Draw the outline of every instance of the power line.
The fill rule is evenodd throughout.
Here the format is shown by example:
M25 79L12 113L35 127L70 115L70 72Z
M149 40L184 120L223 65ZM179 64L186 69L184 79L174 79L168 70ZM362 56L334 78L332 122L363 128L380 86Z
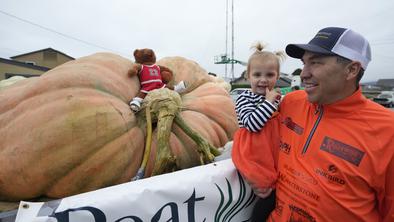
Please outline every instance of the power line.
M378 42L380 41L376 42L371 42L371 45L376 45L374 46L379 45L390 45L394 44L394 41L392 40L390 41L382 41Z
M389 55L384 55L379 53L373 52L373 54L371 55L376 56L392 61L394 58L394 57L388 56ZM391 65L391 62L390 63Z
M62 33L52 29L46 27L38 24L16 16L0 10L0 13L16 19L29 24L40 28L53 33L57 34L66 38L68 38L85 44L91 46L109 51L124 55L127 55L124 53L118 52L114 50L94 44L78 38Z
M353 26L351 27L355 27L361 24L363 24L367 21L365 20L371 21L376 18L379 17L388 15L385 13L389 13L391 14L393 7L393 6L390 7L388 7L382 10L380 10L375 13L371 15L366 16L362 17L366 19L362 20L359 20L351 25Z

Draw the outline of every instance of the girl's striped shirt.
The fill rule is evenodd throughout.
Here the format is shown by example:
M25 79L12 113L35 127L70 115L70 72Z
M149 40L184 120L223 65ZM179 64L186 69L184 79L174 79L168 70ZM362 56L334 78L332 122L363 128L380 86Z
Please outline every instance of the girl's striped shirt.
M277 111L278 107L280 101L277 101L273 104L265 99L265 97L254 93L249 90L246 90L237 98L236 103L236 112L237 114L239 127L244 128L252 132L256 132L260 131L267 121L272 117L273 113Z

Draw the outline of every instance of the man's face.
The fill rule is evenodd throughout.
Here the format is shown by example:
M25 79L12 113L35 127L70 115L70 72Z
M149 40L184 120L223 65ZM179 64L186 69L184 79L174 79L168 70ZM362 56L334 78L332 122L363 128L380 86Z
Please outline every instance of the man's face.
M346 65L338 63L336 56L325 56L309 52L305 52L302 58L304 65L303 70L301 74L301 79L305 87L305 90L308 96L308 100L313 103L322 104L330 104L340 100L347 96L346 92L348 91L346 81Z
M266 90L267 87L271 91L274 87L279 76L278 69L278 65L276 60L267 58L268 59L263 59L259 58L261 59L255 59L250 62L250 68L248 76L251 85L251 89L253 93L265 96Z

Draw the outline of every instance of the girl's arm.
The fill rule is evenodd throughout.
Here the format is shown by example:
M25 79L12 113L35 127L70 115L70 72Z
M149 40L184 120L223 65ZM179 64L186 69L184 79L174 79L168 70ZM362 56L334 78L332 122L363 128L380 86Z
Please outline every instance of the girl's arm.
M258 99L249 92L245 93L241 94L238 98L236 102L236 110L238 117L239 123L248 130L252 132L256 132L260 131L267 121L271 118L273 113L277 111L277 107L270 102L265 99L262 104L258 104Z

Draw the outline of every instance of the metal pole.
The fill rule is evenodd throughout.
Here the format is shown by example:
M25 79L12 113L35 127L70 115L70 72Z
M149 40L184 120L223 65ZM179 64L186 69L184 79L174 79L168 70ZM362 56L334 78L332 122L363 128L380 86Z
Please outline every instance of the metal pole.
M228 0L226 0L226 35L225 46L225 50L226 60L228 57ZM225 78L227 81L227 67L228 69L227 65L227 61L225 64Z
M234 59L234 0L232 0L232 44L231 61L231 68L232 78L232 82L234 79L234 61L233 63Z

